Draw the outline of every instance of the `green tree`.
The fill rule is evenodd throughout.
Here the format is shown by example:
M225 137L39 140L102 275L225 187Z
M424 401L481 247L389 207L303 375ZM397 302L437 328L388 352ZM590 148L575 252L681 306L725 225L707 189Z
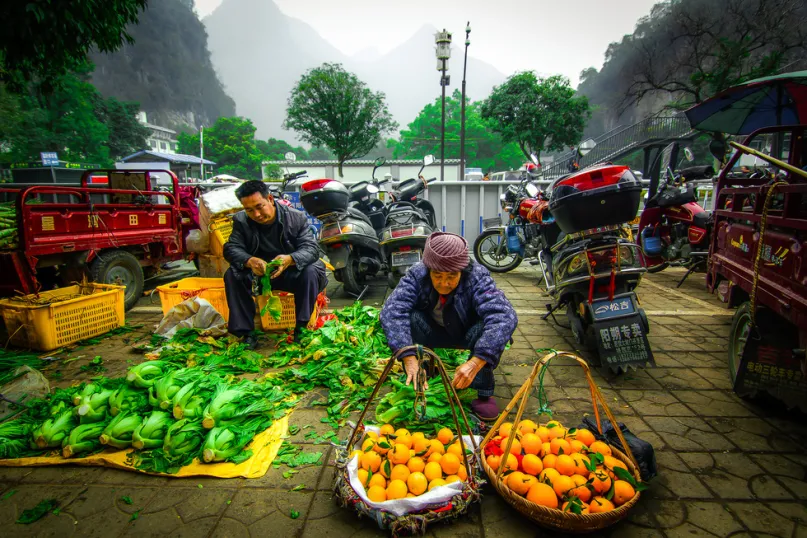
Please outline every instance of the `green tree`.
M311 148L308 152L308 159L318 161L331 160L335 160L335 156L329 149L322 147L318 147L316 146Z
M258 150L269 160L284 160L286 152L291 152L295 153L297 160L304 160L308 159L308 152L302 146L294 147L284 140L271 138L266 141L258 140L256 143Z
M139 104L131 102L122 102L113 97L104 100L99 98L97 105L96 114L107 127L109 132L108 144L110 156L114 161L147 147L146 140L150 133L150 129L139 122L137 116Z
M80 68L92 48L105 52L112 52L131 39L124 29L128 23L136 23L141 10L145 9L148 0L13 0L0 3L0 79L17 83L37 79L50 83L64 81L60 77L72 70Z
M470 167L478 167L486 171L493 171L517 168L524 160L517 145L513 143L505 143L500 135L494 132L488 122L482 119L480 113L481 103L472 101L466 97L466 164ZM425 106L407 129L401 131L399 141L392 141L394 158L420 159L429 153L439 157L440 151L441 116L441 101L439 97ZM461 108L461 93L457 90L446 98L445 158L450 159L458 159L460 154Z
M303 140L315 146L324 146L333 151L338 162L339 176L343 177L342 168L344 161L365 155L372 150L382 136L398 127L387 109L384 93L371 91L364 82L338 64L326 63L319 67L311 69L304 74L293 89L288 101L287 116L283 127L297 131Z
M533 71L514 74L503 84L496 87L488 98L482 103L481 114L483 119L491 120L494 131L500 133L504 141L517 143L521 151L528 158L533 153L540 159L542 151L558 151L575 145L580 141L587 119L590 115L587 97L576 96L565 77L556 75L545 79L537 77Z
M256 129L250 120L242 117L220 117L212 127L205 129L204 136L205 158L216 162L219 173L230 174L245 179L258 179L262 178L261 169L261 164L264 157L258 150L254 136ZM199 154L200 142L200 134L179 133L178 138L178 152L193 155Z

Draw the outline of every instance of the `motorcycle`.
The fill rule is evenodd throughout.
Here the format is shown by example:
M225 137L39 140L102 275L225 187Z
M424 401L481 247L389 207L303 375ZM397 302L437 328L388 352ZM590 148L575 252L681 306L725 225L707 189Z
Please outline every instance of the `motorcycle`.
M707 179L713 177L714 169L710 166L696 166L683 169L675 174L666 162L666 167L661 179L656 193L649 196L640 218L637 239L641 254L643 264L651 274L659 272L670 266L683 266L689 269L679 285L694 271L700 268L705 268L708 255L711 225L711 211L707 211L697 203L695 186L686 180ZM692 160L691 152L685 147L687 159Z
M502 273L511 271L520 265L524 259L534 258L534 265L541 251L548 245L554 244L560 233L548 208L549 204L547 197L533 181L537 176L524 171L520 185L509 185L500 198L501 209L509 215L510 224L502 225L499 216L483 220L483 230L474 241L473 250L476 260L492 272Z
M334 278L343 284L346 293L360 298L366 288L366 279L374 276L386 267L381 252L377 228L383 225L383 207L370 200L371 195L378 192L378 187L382 182L375 181L375 171L385 163L384 159L377 159L373 171L373 182L359 182L349 188L339 181L327 178L312 180L301 185L301 202L306 211L322 222L318 237L320 246L334 268Z
M607 165L593 166L559 179L553 185L548 205L561 232L557 242L543 249L538 258L547 290L555 301L548 309L545 319L564 307L575 340L582 346L597 350L601 368L620 372L632 367L654 363L647 337L650 327L646 316L638 301L635 290L645 270L641 263L637 245L630 240L630 231L627 224L636 215L643 187L627 166Z
M380 245L388 268L388 284L390 288L395 288L401 278L411 266L419 262L428 237L436 228L436 220L434 206L427 200L418 198L419 195L427 190L429 184L437 180L437 177L426 180L422 175L423 169L434 162L434 156L426 155L417 177L403 181L391 195L392 201L386 207L386 217Z

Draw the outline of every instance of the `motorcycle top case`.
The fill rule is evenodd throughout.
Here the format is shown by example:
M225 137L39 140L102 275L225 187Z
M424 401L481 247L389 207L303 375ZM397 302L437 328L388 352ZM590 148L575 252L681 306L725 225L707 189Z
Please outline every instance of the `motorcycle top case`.
M627 166L615 165L598 165L570 175L557 181L552 190L550 201L550 210L561 230L566 233L573 233L599 227L620 224L631 221L637 215L642 190L642 186Z
M306 212L314 216L322 215L333 212L343 212L347 211L350 194L346 186L339 181L330 179L316 179L302 183L300 200Z

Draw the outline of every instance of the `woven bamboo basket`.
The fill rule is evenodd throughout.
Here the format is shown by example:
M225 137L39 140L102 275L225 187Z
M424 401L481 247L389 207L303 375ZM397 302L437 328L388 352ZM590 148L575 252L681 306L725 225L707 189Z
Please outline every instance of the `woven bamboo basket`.
M510 489L503 481L503 473L506 466L501 464L495 472L487 463L483 456L480 462L491 483L500 495L518 511L542 527L569 533L582 534L597 531L615 524L627 516L629 512L638 502L640 495L639 491L626 503L609 512L590 514L577 514L547 507L533 503ZM518 405L514 424L518 424L522 419L532 387L539 372L555 357L564 357L573 359L582 367L589 385L595 417L600 434L603 434L598 403L612 424L617 424L602 394L592 378L588 364L581 358L571 353L553 351L537 361L530 375L501 414L480 445L480 453L484 455L484 449L515 406ZM614 428L627 454L611 445L612 455L625 464L637 483L641 482L638 465L619 428ZM513 427L504 449L505 454L509 453L517 428Z
M429 524L458 518L467 511L471 504L480 501L481 497L479 490L484 481L477 477L476 468L479 450L472 434L473 455L464 458L468 480L462 483L462 490L448 501L438 505L431 505L429 509L398 516L371 506L364 502L351 484L348 469L349 455L364 432L364 420L380 389L399 357L414 352L420 363L417 386L422 387L427 378L427 370L439 374L446 390L456 432L462 432L460 418L465 427L464 431L471 432L471 427L441 359L430 349L418 345L400 349L390 360L382 373L347 442L336 449L334 493L340 505L354 509L360 516L364 515L375 521L381 529L389 529L393 536L424 534ZM461 434L459 437L463 453L467 453L464 441ZM425 408L425 396L415 402Z

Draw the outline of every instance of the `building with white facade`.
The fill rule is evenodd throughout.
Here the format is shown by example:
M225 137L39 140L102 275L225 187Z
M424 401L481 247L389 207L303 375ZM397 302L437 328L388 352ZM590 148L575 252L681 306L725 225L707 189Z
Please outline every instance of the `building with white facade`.
M140 111L138 114L138 119L140 123L149 128L151 133L147 139L147 149L165 154L176 154L178 145L176 138L177 132L171 129L164 127L148 123L146 112Z

